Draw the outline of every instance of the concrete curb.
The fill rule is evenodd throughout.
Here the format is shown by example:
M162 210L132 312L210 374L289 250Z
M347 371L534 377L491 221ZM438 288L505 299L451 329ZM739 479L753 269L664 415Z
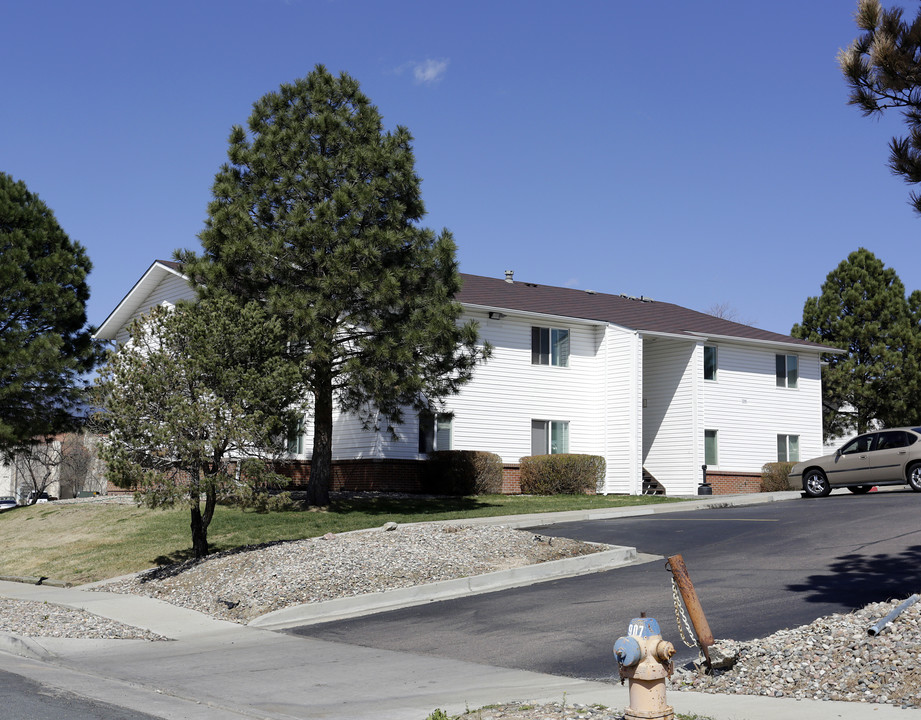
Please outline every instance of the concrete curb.
M580 510L464 519L448 521L433 521L432 524L501 525L513 528L541 527L560 523L642 516L666 513L683 512L744 506L752 506L793 499L802 497L799 491L778 492L741 495L709 496L705 499L693 499L681 502L614 508Z
M14 576L0 575L0 581L16 582L26 584L37 585L42 585L61 588L70 588L74 584L64 581L56 580L46 577Z
M611 546L608 550L581 556L551 561L479 575L442 581L388 591L295 606L274 611L250 621L249 626L273 630L320 623L473 595L481 594L553 580L609 570L636 562L637 550L631 547Z
M50 651L31 638L22 636L12 633L0 632L0 651L26 658L42 661L49 661L55 658L55 654Z

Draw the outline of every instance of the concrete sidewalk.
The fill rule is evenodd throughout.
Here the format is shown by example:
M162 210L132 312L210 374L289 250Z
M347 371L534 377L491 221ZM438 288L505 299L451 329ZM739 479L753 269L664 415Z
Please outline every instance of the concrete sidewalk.
M82 590L0 582L0 597L56 603L79 608L169 637L167 642L22 638L0 634L0 668L58 688L167 719L214 720L229 718L347 718L354 720L423 720L437 707L454 715L489 704L517 701L595 703L621 708L628 704L626 687L432 657L333 643L273 632L262 627L237 625L148 598ZM920 710L900 710L892 706L671 692L668 699L678 712L706 715L721 720L788 720L838 717L845 720L921 718ZM798 492L710 499L688 503L620 510L615 516L765 502L797 496ZM575 520L570 512L536 516L520 526ZM283 625L298 624L297 610L291 610ZM369 598L362 612L375 611L374 598ZM317 611L303 608L307 620ZM510 518L487 520L507 524Z

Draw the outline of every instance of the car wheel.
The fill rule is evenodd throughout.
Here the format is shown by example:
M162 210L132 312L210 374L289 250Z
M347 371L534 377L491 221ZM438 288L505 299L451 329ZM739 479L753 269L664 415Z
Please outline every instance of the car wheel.
M855 494L864 494L869 493L873 486L869 485L862 485L860 486L854 486L848 487L849 491Z
M807 495L814 498L827 496L831 491L831 487L824 472L818 469L811 469L804 474L804 490ZM921 481L921 476L918 480Z
M909 485L911 489L917 492L921 492L921 464L917 463L909 467L907 476Z

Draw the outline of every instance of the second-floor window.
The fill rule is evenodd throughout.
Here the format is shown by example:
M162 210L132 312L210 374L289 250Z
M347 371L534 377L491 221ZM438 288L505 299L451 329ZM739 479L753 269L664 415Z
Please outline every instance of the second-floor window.
M718 359L717 348L714 346L704 346L704 379L715 381L717 377L717 365Z
M798 385L798 357L795 355L783 355L779 354L775 356L776 366L776 387L796 388Z
M570 338L568 329L540 327L532 327L532 365L550 365L562 367L567 367L569 362L570 346Z

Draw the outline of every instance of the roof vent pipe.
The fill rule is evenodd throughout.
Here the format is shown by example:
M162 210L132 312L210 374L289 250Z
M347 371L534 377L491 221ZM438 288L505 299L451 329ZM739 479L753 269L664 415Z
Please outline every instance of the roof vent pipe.
M505 273L505 281L508 283L512 283L514 282L513 277L514 271L512 270L506 270Z

